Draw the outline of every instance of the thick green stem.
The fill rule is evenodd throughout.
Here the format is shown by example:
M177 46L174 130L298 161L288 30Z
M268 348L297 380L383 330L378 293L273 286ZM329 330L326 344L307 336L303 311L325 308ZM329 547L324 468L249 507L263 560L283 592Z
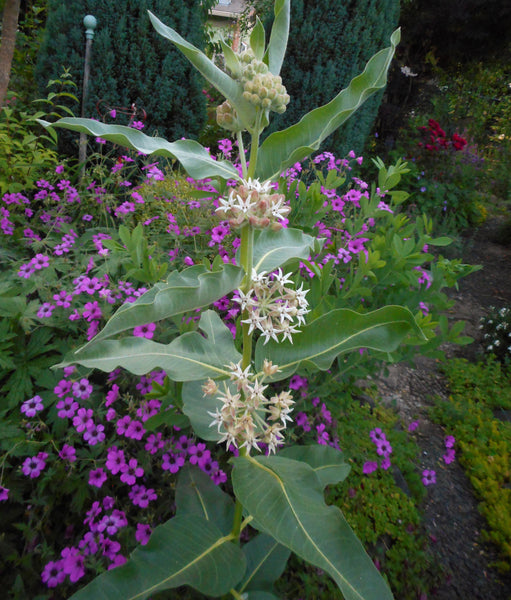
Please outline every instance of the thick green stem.
M241 236L240 255L241 265L245 272L245 276L241 285L241 289L245 294L250 289L253 263L253 249L254 231L252 225L246 224L241 231ZM242 323L242 330L243 342L242 340L243 349L242 368L245 369L250 365L252 357L252 336L249 332L249 323ZM242 315L244 320L249 317L246 309Z
M244 147L243 142L242 132L240 130L236 135L237 139L239 155L242 168L242 175L244 179L247 179L247 164L246 160Z
M255 174L259 145L259 140L260 132L257 128L253 134L252 133L251 140L251 144L249 162L248 169L247 178L253 178Z
M239 540L239 538L242 528L243 507L240 501L237 498L235 504L233 523L231 534L235 539ZM241 447L239 454L241 456L247 456L247 451L245 447Z

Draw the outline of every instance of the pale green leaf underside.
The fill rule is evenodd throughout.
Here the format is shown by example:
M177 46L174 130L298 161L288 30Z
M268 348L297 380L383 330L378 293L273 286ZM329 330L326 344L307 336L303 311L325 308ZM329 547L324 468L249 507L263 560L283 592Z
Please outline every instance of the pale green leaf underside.
M276 232L266 229L256 232L254 243L253 265L255 270L259 273L263 271L270 272L285 264L288 261L294 258L308 258L318 243L317 239L308 235L297 229L287 228ZM236 257L239 263L239 251Z
M246 557L247 566L245 574L242 581L237 587L237 591L241 593L252 590L269 592L273 591L273 584L277 581L284 571L288 559L290 555L290 550L277 542L274 538L264 533L260 533L243 546L243 551Z
M79 350L60 366L76 363L89 368L97 368L108 373L118 367L124 368L137 375L145 374L155 369L163 369L171 380L182 382L229 375L224 366L232 361L236 363L242 358L234 346L232 336L217 314L212 311L205 311L198 326L211 334L207 339L198 332L186 333L176 338L168 345L158 343L148 339L131 336L118 340L103 340Z
M292 344L288 341L277 343L272 340L265 345L262 338L257 341L255 361L257 370L261 370L265 357L282 370L271 379L276 381L289 377L301 366L313 367L322 370L327 370L338 355L361 348L366 348L384 352L393 352L409 332L424 337L412 314L407 308L396 306L388 306L369 313L361 314L349 309L337 309L323 315L302 328L300 333L294 335Z
M203 440L217 442L222 436L218 431L216 426L212 427L209 425L213 422L213 417L210 413L214 414L217 409L221 409L223 404L221 400L213 396L204 396L202 389L204 381L194 381L184 382L182 390L183 412L189 419L192 427L196 435Z
M243 271L241 267L225 264L217 271L210 271L203 265L196 265L179 272L175 271L170 274L165 283L159 283L132 303L125 304L118 309L102 330L89 344L91 344L137 326L157 321L189 311L207 306L237 288L243 277Z
M176 517L155 528L147 545L137 548L125 564L102 574L85 587L73 595L71 600L142 600L158 591L185 585L189 585L202 593L217 597L227 593L241 578L245 570L245 559L241 550L227 538L223 536L218 528L210 522L195 515Z
M256 177L261 180L274 179L295 163L304 159L318 149L323 141L346 121L363 103L372 94L386 85L387 72L400 36L400 31L396 30L391 37L391 46L375 54L368 62L363 72L352 80L349 85L327 104L313 110L306 115L296 124L286 129L272 134L266 138L259 150Z
M392 600L392 595L386 584L338 508L326 505L322 493L322 487L313 469L305 463L276 456L270 457L260 456L256 458L239 457L234 459L233 480L234 492L246 510L255 518L254 524L307 561L327 572L336 582L347 600Z
M283 62L287 46L290 22L290 0L276 0L274 7L274 20L267 49L267 59L270 72L275 75L279 75Z
M159 137L151 137L133 128L120 125L105 124L92 119L78 118L63 118L54 123L38 120L45 127L57 127L85 133L102 138L113 143L141 152L147 155L164 156L177 159L190 176L196 179L201 179L213 177L220 177L226 179L240 179L238 172L230 162L223 160L214 160L206 149L197 142L192 140L182 140L171 142Z
M196 466L188 464L179 473L175 494L176 516L195 516L213 523L217 526L224 535L228 535L232 528L234 513L234 503L231 497L214 484L210 477Z
M343 454L341 451L326 445L321 445L317 444L308 446L290 446L279 451L279 456L307 463L314 470L323 488L327 485L336 484L344 480L350 472L351 468L344 460Z

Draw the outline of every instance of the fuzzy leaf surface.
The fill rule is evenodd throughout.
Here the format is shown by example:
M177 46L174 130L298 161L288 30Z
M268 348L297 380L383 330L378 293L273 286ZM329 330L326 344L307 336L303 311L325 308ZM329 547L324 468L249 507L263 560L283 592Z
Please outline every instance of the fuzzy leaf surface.
M237 362L242 358L234 346L232 336L217 314L212 311L206 311L201 317L199 328L210 334L207 338L197 332L186 333L176 338L168 345L158 343L148 339L131 336L118 340L102 340L95 344L78 350L59 366L70 364L80 364L89 368L97 368L106 372L110 372L119 366L137 375L145 374L155 369L163 369L171 380L184 382L213 377L225 376L229 374L224 367L229 362Z
M281 380L290 376L302 365L325 371L329 368L335 358L341 354L361 348L366 348L384 352L392 352L411 331L424 337L411 312L406 308L398 306L388 306L362 315L349 309L335 309L316 319L309 324L302 327L300 333L293 335L293 343L286 341L278 343L271 340L265 345L262 337L257 341L255 360L257 371L261 370L265 358L279 366L280 372L272 377L273 381Z
M227 593L241 578L245 570L245 559L242 551L211 522L196 515L192 516L177 516L155 528L147 545L136 549L125 564L112 570L104 572L85 587L74 594L70 600L142 600L158 591L171 589L184 585L188 585L209 596L218 597Z
M194 140L180 140L173 142L169 142L163 138L149 136L140 131L130 127L120 125L106 124L91 119L79 118L62 118L54 123L38 120L45 128L52 127L62 128L87 134L102 138L108 141L149 155L170 157L178 160L189 175L195 179L214 177L240 179L238 172L230 162L225 160L214 160L206 149Z
M281 456L306 463L314 470L323 488L328 485L339 483L347 477L351 469L350 465L345 462L343 454L341 451L326 445L315 444L317 445L302 446L296 445L287 447L279 451L279 456Z
M247 561L247 568L244 576L240 584L237 588L238 592L241 593L252 590L271 592L273 591L273 585L282 574L286 566L290 554L290 550L280 544L272 537L264 533L260 533L242 547Z
M239 457L232 460L234 466L232 478L235 494L245 508L254 518L254 526L266 532L305 560L327 572L336 582L346 600L392 600L392 595L386 584L338 508L334 506L327 506L324 501L321 484L312 467L302 462L278 456Z

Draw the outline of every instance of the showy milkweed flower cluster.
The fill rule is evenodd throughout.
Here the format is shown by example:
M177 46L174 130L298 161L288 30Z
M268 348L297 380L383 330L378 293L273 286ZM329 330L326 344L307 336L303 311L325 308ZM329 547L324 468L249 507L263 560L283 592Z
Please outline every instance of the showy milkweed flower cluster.
M511 307L505 307L497 308L492 306L488 315L481 318L479 327L483 335L483 345L486 352L493 354L501 361L511 360Z
M282 228L291 209L285 202L285 195L276 193L270 193L274 190L271 182L261 183L257 180L253 180L249 178L231 191L227 198L220 198L216 212L224 215L232 228L236 229L248 224L258 228L271 227L274 231Z
M240 290L234 299L248 315L242 322L249 324L249 335L255 330L259 330L265 339L265 343L271 338L279 342L278 336L282 335L281 341L288 339L292 342L292 334L300 332L295 325L305 324L304 316L309 312L308 303L305 297L307 290L303 290L303 284L296 290L289 286L293 283L289 274L284 275L279 268L276 273L268 275L263 272L258 274L253 269L251 286L249 290L245 293Z
M268 386L262 384L265 378L278 372L278 367L265 359L263 370L263 377L260 381L250 370L250 366L243 370L240 364L231 364L227 367L231 373L230 380L234 385L224 384L224 389L220 390L215 382L210 378L203 387L204 395L214 396L223 403L221 408L217 408L215 412L208 412L214 419L210 426L217 426L218 431L222 436L218 443L225 442L227 446L244 447L249 451L253 448L260 450L259 444L263 443L267 445L269 453L274 452L284 439L283 433L288 421L292 421L290 414L294 402L289 391L283 391L269 398L263 395Z

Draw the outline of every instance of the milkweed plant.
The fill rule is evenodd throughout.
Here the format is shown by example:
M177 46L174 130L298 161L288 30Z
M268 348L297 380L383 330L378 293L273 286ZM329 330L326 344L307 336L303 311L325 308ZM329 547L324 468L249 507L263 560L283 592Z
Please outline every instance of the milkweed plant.
M137 376L162 368L181 395L175 402L182 408L198 438L235 449L228 495L199 470L182 470L175 488L175 516L154 529L147 544L136 549L124 565L103 573L72 596L73 600L121 600L147 598L160 591L187 585L206 596L252 600L276 600L273 584L281 576L291 552L332 576L346 600L383 600L393 598L390 590L338 508L324 503L324 487L342 481L350 471L341 451L329 446L293 446L286 442L286 425L293 420L293 393L285 382L300 369L328 371L339 355L365 348L391 353L410 334L423 335L407 307L388 306L363 314L335 305L309 320L308 289L297 284L299 265L322 247L322 241L286 224L290 207L278 189L278 179L289 167L311 155L372 94L383 87L400 32L393 32L390 46L374 55L361 73L329 103L308 113L297 124L259 140L273 112L282 113L291 100L279 75L287 45L290 23L290 0L275 1L274 22L267 44L263 24L257 19L247 49L238 54L222 41L226 72L151 13L149 17L157 32L176 46L200 73L226 98L217 110L217 122L236 137L240 169L228 160L213 159L205 147L192 140L167 141L132 128L76 118L64 118L52 124L42 121L45 127L61 127L89 134L148 155L176 158L191 178L209 178L221 197L214 212L240 234L235 264L225 264L221 259L172 272L133 302L120 307L94 338L67 358L61 366L77 364L110 372L121 366ZM118 336L125 331L182 316L192 310L201 312L196 329L177 335L166 345L141 336ZM239 340L209 306L230 293L241 309Z

